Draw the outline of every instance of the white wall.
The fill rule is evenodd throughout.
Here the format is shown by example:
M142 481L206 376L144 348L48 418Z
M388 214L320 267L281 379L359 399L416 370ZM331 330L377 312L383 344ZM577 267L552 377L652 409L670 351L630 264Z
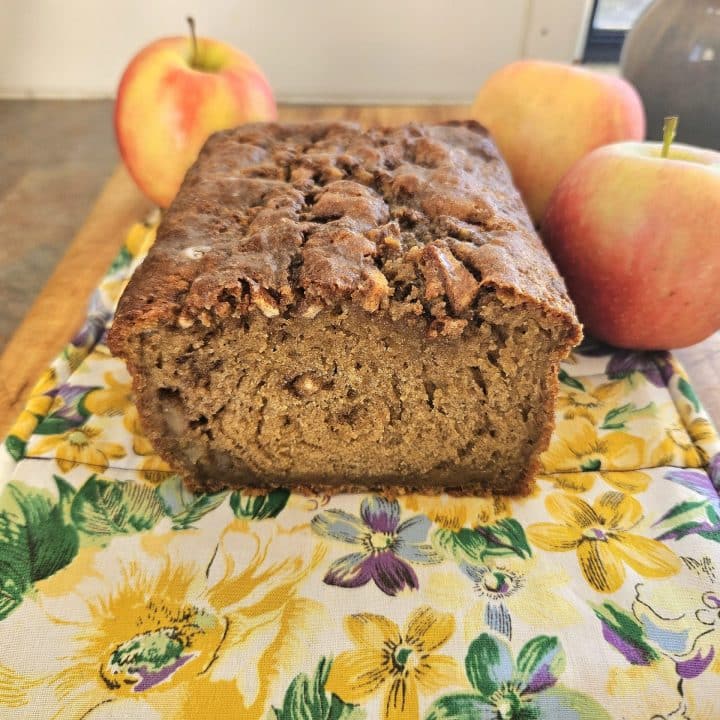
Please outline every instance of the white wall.
M584 34L590 0L201 0L31 0L0 0L0 97L87 97L112 95L125 65L137 50L159 36L186 34L185 15L194 14L199 34L223 39L250 54L263 67L280 101L353 102L461 102L469 100L485 77L496 68L519 57L536 56L569 61L577 57L578 39Z

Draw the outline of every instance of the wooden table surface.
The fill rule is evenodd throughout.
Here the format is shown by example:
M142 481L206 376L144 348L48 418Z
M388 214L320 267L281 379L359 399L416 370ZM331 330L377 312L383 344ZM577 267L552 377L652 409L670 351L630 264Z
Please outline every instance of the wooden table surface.
M113 136L112 118L113 104L111 100L56 100L0 99L0 353L41 291L90 211L101 187L110 177L119 160Z
M0 438L20 411L27 395L38 376L79 327L85 316L87 299L119 249L129 224L144 217L151 209L151 205L136 188L123 167L118 167L101 192L92 210L66 253L0 356ZM374 107L287 106L280 109L280 119L287 121L304 121L346 119L365 124L397 124L415 119L440 121L466 116L466 106ZM698 394L718 425L720 425L720 332L702 343L676 352L689 373Z

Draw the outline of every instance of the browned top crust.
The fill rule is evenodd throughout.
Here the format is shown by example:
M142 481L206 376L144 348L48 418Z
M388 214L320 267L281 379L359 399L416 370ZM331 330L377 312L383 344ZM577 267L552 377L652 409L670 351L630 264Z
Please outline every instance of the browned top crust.
M474 312L483 289L493 290L509 305L532 304L568 327L569 340L579 338L579 326L562 280L536 234L499 152L483 127L472 121L363 130L353 124L254 124L216 133L207 141L160 226L156 242L122 297L109 341L112 351L122 355L128 337L154 326L176 324L183 329L199 322L208 327L227 315L241 316L256 311L270 317L279 315L313 317L324 309L354 302L369 313L388 312L394 319L409 314L427 317L429 336L459 336Z

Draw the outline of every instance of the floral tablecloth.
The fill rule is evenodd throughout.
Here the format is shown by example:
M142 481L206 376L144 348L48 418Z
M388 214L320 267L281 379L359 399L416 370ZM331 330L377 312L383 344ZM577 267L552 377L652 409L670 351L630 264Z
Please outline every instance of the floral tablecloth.
M232 492L193 496L169 470L141 432L125 366L109 354L103 340L119 293L155 236L152 224L137 224L92 299L85 326L41 378L0 451L0 718L75 720L239 718L245 720L539 720L687 718L720 719L720 441L681 367L670 354L616 351L587 342L562 367L556 430L533 496L522 499L360 495L303 497L279 489L259 498Z

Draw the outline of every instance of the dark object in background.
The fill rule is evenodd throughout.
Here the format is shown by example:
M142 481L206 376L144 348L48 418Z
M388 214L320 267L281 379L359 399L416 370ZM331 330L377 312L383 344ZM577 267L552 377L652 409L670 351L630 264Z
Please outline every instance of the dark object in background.
M720 149L720 0L655 0L638 19L625 40L621 57L621 73L635 85L641 96L646 109L648 139L660 140L664 116L679 115L677 141L714 149Z

